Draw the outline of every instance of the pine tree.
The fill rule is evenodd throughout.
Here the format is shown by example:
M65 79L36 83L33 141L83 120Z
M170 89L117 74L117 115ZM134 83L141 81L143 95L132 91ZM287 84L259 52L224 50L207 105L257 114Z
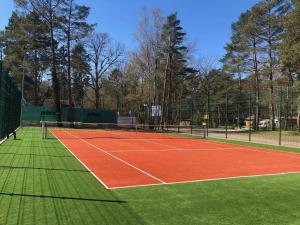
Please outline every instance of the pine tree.
M62 2L59 0L14 0L19 9L25 12L30 12L36 14L47 27L47 34L49 38L50 42L51 64L51 72L53 92L55 109L56 113L56 118L58 122L61 122L62 117L61 116L61 103L60 88L59 79L57 71L57 55L58 39L57 35L59 32L59 12L61 8Z
M233 34L231 39L232 43L228 45L227 58L223 59L233 65L238 66L233 70L241 70L245 73L250 75L254 77L255 97L255 129L258 129L259 120L260 112L260 89L261 77L259 71L260 61L259 59L262 48L262 41L260 37L262 31L260 29L257 25L259 21L260 7L255 6L246 12L241 14L238 21L232 25Z
M173 13L167 17L167 22L164 24L163 29L162 37L163 47L162 52L164 60L164 74L163 79L162 110L162 114L160 123L163 125L165 122L170 123L172 119L172 114L171 109L172 103L174 103L178 92L176 92L182 84L185 77L189 72L193 72L193 70L187 67L187 60L186 56L188 52L188 48L184 44L186 34L183 29L180 25L180 21L177 17L177 13Z
M288 69L289 73L294 73L298 75L299 78L300 74L300 18L300 1L298 0L293 0L292 12L287 15L284 19L284 29L283 40L281 44L280 45L280 58L282 61L285 67Z
M73 84L73 89L72 87L73 93L75 106L83 107L84 106L83 101L85 94L85 90L88 85L89 81L90 66L88 60L88 55L85 48L83 44L79 42L73 48L71 52L71 61Z
M274 90L274 74L277 66L278 67L280 63L278 57L278 48L284 28L283 27L283 21L282 19L288 10L290 5L284 0L276 0L270 1L264 0L256 5L258 12L257 17L258 15L259 20L257 20L256 26L261 30L260 38L263 42L262 45L262 52L265 56L264 64L263 68L263 72L268 78L268 85L270 98L269 102L270 118L271 118L272 130L275 130L275 113Z
M68 96L69 106L71 107L74 105L72 95L72 88L71 65L71 50L73 42L85 38L92 29L94 25L89 25L86 21L89 14L89 7L82 5L75 4L73 0L64 0L61 9L61 18L60 16L61 21L60 25L63 32L63 39L66 44L67 68L67 78Z
M20 15L14 12L11 17L8 26L6 27L5 34L6 55L5 60L6 67L11 70L15 80L21 85L21 82L23 74L23 68L25 68L25 92L26 100L33 103L35 105L41 104L41 93L40 88L42 77L49 64L49 40L46 34L47 33L47 29L36 14L32 13L24 15Z

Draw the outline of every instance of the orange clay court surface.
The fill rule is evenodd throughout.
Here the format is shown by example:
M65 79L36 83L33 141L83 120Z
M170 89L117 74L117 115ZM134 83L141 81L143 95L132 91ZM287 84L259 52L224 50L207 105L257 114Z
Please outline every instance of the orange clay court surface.
M185 138L166 134L124 131L92 130L54 130L50 130L94 175L106 188L118 188L136 186L166 184L230 178L278 174L300 172L300 154L295 154L253 147L248 147L205 140Z

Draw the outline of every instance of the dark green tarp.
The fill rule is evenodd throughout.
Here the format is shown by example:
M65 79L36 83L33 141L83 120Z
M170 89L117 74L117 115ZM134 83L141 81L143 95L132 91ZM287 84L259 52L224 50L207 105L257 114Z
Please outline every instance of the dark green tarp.
M87 123L117 123L117 115L116 111L103 109L93 109L73 108L62 108L62 121L73 121ZM23 106L22 121L56 121L55 112L54 108L49 107L31 106Z

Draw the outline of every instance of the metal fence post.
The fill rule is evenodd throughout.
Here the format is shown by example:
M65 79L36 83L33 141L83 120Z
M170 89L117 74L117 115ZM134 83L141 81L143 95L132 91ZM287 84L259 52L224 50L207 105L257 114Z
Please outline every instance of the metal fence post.
M225 102L225 115L226 113L225 117L226 115L225 122L225 137L227 140L228 136L228 91L226 88L226 94L225 99L226 97Z
M279 114L279 145L281 145L282 139L282 120L281 116L282 110L282 86L280 86L280 99Z
M249 95L249 142L251 142L251 136L252 122L252 116L251 113L252 115L252 110L251 105L252 107L251 102L251 92Z
M210 120L209 122L210 118L210 114L209 110L210 112L209 105L209 96L208 92L210 91L207 91L207 103L206 118L207 116L206 121L206 135L208 138L209 134L209 124Z

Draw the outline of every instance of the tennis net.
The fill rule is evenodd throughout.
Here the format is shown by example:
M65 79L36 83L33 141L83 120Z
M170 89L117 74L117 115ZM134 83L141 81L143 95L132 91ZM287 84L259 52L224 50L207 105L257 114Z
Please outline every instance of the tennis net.
M52 131L58 130L59 131L65 131L69 133L73 133L75 131L78 135L82 134L86 137L105 138L109 137L124 138L168 138L171 136L161 135L158 134L165 133L170 133L191 134L200 136L204 138L206 137L206 129L200 126L188 125L156 125L134 124L127 124L105 123L93 123L71 122L65 122L41 121L42 129L42 138L46 139L52 135Z

